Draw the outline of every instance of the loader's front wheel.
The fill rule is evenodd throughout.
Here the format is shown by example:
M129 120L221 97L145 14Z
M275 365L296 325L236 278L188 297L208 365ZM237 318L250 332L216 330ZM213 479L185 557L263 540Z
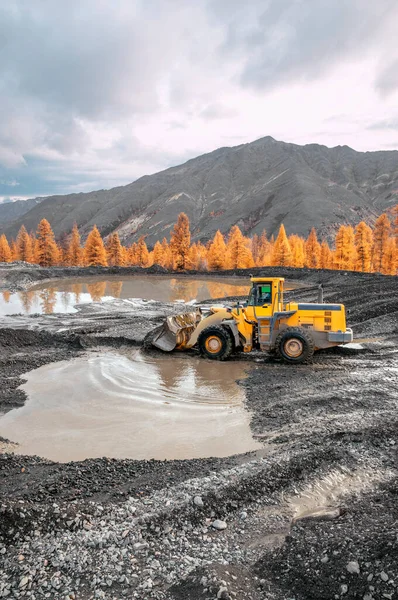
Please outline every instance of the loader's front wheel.
M310 360L314 353L314 343L312 337L302 327L292 327L284 330L277 337L275 344L276 355L285 362L291 364L297 364L304 363Z
M203 330L199 336L198 341L198 346L202 355L215 360L226 360L232 353L234 349L234 342L230 333L223 327L214 325Z

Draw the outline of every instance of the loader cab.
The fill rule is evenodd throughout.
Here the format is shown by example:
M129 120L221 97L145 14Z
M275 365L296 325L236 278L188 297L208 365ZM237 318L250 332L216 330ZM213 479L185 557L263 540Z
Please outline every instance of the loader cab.
M256 320L257 317L261 317L272 316L276 312L282 310L283 302L283 278L251 278L252 286L248 298L247 304L245 311L246 318L250 320Z

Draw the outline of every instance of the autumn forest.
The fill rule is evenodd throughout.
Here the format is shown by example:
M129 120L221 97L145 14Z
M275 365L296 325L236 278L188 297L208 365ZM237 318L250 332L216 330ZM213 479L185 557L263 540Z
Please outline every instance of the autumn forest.
M218 230L213 239L204 244L200 242L191 243L190 223L186 214L180 214L168 240L157 241L152 249L148 249L144 236L130 246L122 245L117 232L110 234L104 241L95 225L83 245L76 224L70 234L57 243L49 221L44 219L40 222L36 232L28 232L23 225L15 239L7 240L5 235L0 235L0 262L24 261L45 267L58 266L135 266L148 267L155 264L173 270L219 271L223 270L267 266L279 266L379 272L388 275L396 275L398 266L398 205L388 214L384 213L378 217L373 226L363 221L354 227L344 224L339 227L331 245L325 240L319 240L316 230L312 229L307 239L295 234L287 236L283 223L275 240L272 235L269 239L265 231L259 236L246 237L237 225L233 226L226 237Z

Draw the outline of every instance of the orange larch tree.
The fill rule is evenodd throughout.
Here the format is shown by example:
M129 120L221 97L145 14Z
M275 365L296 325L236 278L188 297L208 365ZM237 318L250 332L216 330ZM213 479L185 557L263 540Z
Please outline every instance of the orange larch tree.
M32 252L32 262L36 264L38 264L38 242L35 231L31 231L30 236Z
M22 225L18 233L16 240L16 260L28 262L33 262L33 255L32 248L31 239L24 225Z
M250 241L248 238L244 237L240 229L236 224L231 229L229 234L227 246L228 259L229 263L229 268L235 269L240 268L244 269L254 266L254 262L250 247Z
M200 256L199 269L204 271L208 270L208 251L206 246L199 241L198 243L197 241L197 248Z
M382 273L388 275L397 275L398 257L398 250L394 238L390 237L388 241L386 250L382 266Z
M379 216L375 223L373 234L372 263L373 270L377 272L382 272L387 251L388 243L391 231L391 223L387 215L384 213Z
M217 271L222 270L228 268L227 253L227 247L225 243L224 237L218 229L208 249L207 254L208 268L213 271Z
M172 252L166 238L163 238L162 244L163 254L163 262L164 260L163 266L167 269L173 269L174 264Z
M16 243L17 242L13 239L11 239L10 246L12 257L12 261L14 261L18 260L18 251Z
M187 264L189 269L197 270L201 270L203 265L202 264L201 244L199 242L191 245L189 250L188 257L188 262Z
M370 272L371 270L372 249L373 243L373 233L371 228L362 220L355 228L355 237L356 259L355 270L365 272Z
M81 246L81 240L78 228L76 223L74 223L70 237L69 243L66 252L65 259L65 263L69 266L82 266L84 262L84 252Z
M141 236L137 242L136 251L136 264L141 267L148 267L150 264L150 259L148 249L145 240L145 236Z
M308 237L305 243L305 266L311 268L318 268L320 263L321 247L318 241L316 232L315 228L312 228Z
M58 249L58 264L61 265L65 266L69 266L68 261L68 256L69 238L70 236L65 233L61 234L61 235L57 245Z
M164 266L164 254L162 245L158 240L155 244L153 251L153 264L158 264L156 265Z
M93 228L87 238L86 243L84 249L84 261L86 266L107 266L107 259L106 252L102 238L98 229L95 224Z
M188 266L188 258L191 236L188 216L184 213L180 213L177 222L174 226L172 233L171 232L170 248L173 255L176 270L185 270Z
M42 219L38 225L37 234L37 256L36 258L39 264L44 267L48 267L55 266L59 259L59 253L57 245L54 238L54 234L50 225L46 219Z
M137 243L133 242L129 248L127 249L127 253L128 257L127 264L130 265L134 266L138 264L137 251Z
M253 258L255 265L259 264L258 263L260 248L260 237L256 234L255 233L251 239L251 250Z
M393 214L395 214L394 223L394 234L395 242L398 249L398 203L393 209Z
M8 263L12 261L12 255L10 247L8 243L8 241L5 235L4 234L0 236L0 262L3 262Z
M271 264L277 266L291 266L292 262L292 254L289 242L286 233L285 229L282 223L279 230L278 236L275 242L272 253Z
M352 226L348 225L341 225L337 233L335 240L335 248L333 265L335 269L342 270L353 270L356 262L355 238Z
M305 243L304 239L299 236L295 234L291 234L288 239L291 250L292 258L291 262L291 266L298 268L304 267L305 261Z
M323 240L321 244L321 248L320 261L319 267L322 269L332 269L333 267L333 254L326 240Z
M123 250L118 233L115 232L109 235L106 245L107 261L109 266L125 266L125 259Z
M271 263L272 245L267 238L266 231L264 230L261 235L258 241L257 254L256 263L255 261L256 266L269 266Z

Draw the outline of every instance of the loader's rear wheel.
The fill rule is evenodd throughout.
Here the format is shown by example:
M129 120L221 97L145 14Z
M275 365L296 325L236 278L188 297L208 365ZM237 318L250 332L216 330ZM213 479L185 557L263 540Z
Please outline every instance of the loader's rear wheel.
M304 363L310 360L314 353L314 343L310 334L300 327L293 327L283 330L276 339L275 346L276 355L285 362L291 364L297 364Z
M207 328L200 333L198 340L198 346L201 354L211 359L218 360L226 360L232 353L234 349L234 342L231 335L227 329L221 326L214 325Z

